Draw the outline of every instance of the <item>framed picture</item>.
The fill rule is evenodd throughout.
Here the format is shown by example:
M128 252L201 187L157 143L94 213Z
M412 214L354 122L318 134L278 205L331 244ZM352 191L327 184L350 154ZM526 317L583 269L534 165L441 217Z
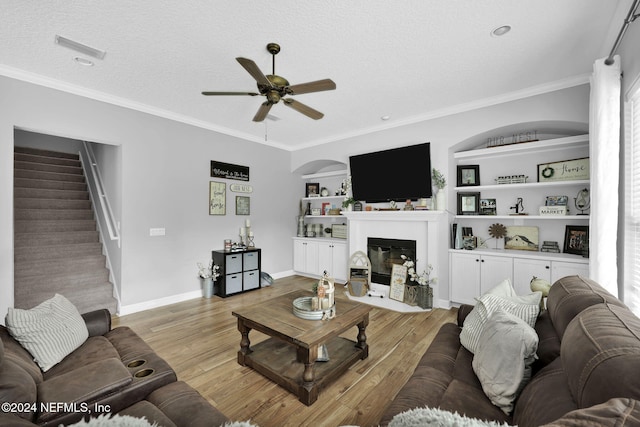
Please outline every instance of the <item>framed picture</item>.
M538 227L530 226L506 226L507 231L504 240L505 241L504 246L505 249L521 250L534 251L538 251L539 245L539 234Z
M468 236L463 236L462 239L462 249L469 250L471 250L476 249L477 245L477 237L475 236L470 235Z
M588 256L589 246L589 226L585 226L567 225L565 232L564 248L563 252L577 255Z
M226 215L226 184L224 183L211 181L209 189L209 215Z
M480 214L483 215L497 215L496 204L496 199L492 198L493 199L481 199L480 202Z
M545 206L567 206L568 204L568 196L564 195L565 196L546 196L545 202Z
M479 169L479 165L457 165L457 187L468 186L476 186L480 185Z
M538 182L560 181L573 180L586 180L590 178L589 157L542 164L538 164Z
M479 208L480 192L471 192L469 193L457 193L457 215L479 215Z
M389 298L402 302L404 301L404 292L405 284L407 276L407 267L402 265L397 264L393 264L392 268L390 285Z
M306 189L305 193L306 197L319 197L320 195L320 184L318 183L306 183L305 185Z
M236 196L236 215L250 215L250 197L244 196Z

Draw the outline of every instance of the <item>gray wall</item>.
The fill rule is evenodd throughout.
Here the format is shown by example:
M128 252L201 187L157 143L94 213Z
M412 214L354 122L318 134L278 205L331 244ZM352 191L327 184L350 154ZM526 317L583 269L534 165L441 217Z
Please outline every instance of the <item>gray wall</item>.
M14 128L73 139L90 141L119 147L121 161L111 158L116 165L113 172L121 176L106 178L117 202L122 235L121 264L121 296L123 306L200 291L196 262L207 262L210 258L210 250L222 248L224 238L237 239L238 229L247 217L251 219L257 246L263 248L263 270L273 274L290 271L292 260L291 236L295 233L295 216L298 210L299 182L291 179L289 152L223 135L207 130L5 77L0 77L0 220L0 313L6 313L6 308L13 305L13 162ZM208 209L209 160L250 166L251 213L249 217L235 215L235 194L229 191L228 184L241 181L216 180L227 183L227 212L225 216L209 216ZM148 230L153 227L166 227L166 237L150 237Z

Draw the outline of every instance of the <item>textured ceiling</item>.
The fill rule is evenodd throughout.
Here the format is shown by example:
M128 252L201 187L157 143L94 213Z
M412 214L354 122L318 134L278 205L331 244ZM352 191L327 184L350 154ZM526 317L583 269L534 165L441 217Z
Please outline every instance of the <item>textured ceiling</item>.
M630 0L430 0L391 1L387 0L252 1L186 0L99 0L3 0L0 15L0 73L169 117L258 142L292 150L412 122L517 94L586 82L594 60L608 54L629 6ZM337 83L337 90L298 95L296 99L326 114L317 122L279 103L269 113L280 120L252 121L263 97L204 97L200 91L256 91L255 81L234 59L239 56L253 59L265 74L271 74L271 57L265 47L268 42L280 43L282 50L276 57L276 72L293 84L328 78ZM82 55L53 43L57 34L108 52L91 67L80 65L72 59ZM491 37L491 30L507 23L513 29L503 37Z

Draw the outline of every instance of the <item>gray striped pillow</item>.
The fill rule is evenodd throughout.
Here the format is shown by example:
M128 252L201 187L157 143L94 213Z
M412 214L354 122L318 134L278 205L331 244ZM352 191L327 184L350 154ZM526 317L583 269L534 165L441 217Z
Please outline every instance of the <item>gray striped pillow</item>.
M525 296L503 297L490 294L486 294L480 297L477 304L465 319L460 336L461 343L466 349L475 354L479 343L479 339L485 324L489 318L496 310L501 309L522 319L533 328L539 313L539 304L541 297L541 292L535 292Z
M88 331L85 323L75 306L60 294L56 294L54 297L29 310L9 308L5 321L10 334L32 355L35 361L44 372L58 363L86 341L88 337Z

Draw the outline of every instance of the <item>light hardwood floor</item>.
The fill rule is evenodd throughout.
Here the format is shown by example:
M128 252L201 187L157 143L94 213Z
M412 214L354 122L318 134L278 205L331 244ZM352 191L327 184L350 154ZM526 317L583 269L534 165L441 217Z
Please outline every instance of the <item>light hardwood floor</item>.
M174 368L179 379L187 382L233 421L249 421L262 427L281 426L324 426L331 427L344 425L377 426L386 406L408 379L424 352L443 323L455 322L456 310L436 309L430 312L406 314L373 307L366 333L369 346L369 357L356 363L339 379L320 392L318 400L311 406L304 405L293 395L252 370L237 363L240 338L235 317L231 313L234 309L299 289L310 289L315 280L298 276L276 280L272 286L224 299L216 296L210 299L200 298L129 315L113 318L113 326L128 325ZM267 336L253 330L250 335L252 345L262 341ZM357 327L343 336L356 340ZM342 285L337 287L336 298L345 298Z

